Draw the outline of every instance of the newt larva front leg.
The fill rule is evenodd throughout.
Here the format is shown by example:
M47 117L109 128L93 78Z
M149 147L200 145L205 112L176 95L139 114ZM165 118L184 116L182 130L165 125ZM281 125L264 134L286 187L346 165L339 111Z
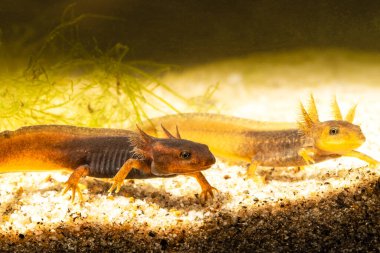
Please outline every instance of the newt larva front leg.
M300 155L305 161L307 165L314 164L315 162L315 160L311 157L313 157L315 153L314 148L310 147L306 148L302 148L298 151L298 155Z

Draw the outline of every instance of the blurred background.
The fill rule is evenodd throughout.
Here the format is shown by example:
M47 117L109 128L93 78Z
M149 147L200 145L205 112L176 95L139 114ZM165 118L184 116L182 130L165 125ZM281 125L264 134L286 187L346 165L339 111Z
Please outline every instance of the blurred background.
M282 103L268 105L268 102L281 101L285 92L292 95L285 109L294 111L299 99L305 94L312 92L327 100L337 93L355 102L359 91L363 95L358 99L366 101L366 91L359 87L369 85L368 94L376 93L379 78L380 1L303 1L299 0L261 1L154 1L120 0L44 1L2 0L0 4L0 23L1 91L0 112L2 119L1 128L13 128L25 124L49 123L53 122L94 126L112 126L123 127L130 122L140 121L152 116L183 111L213 111L272 120L278 117L261 113L264 108L286 112ZM284 120L294 120L295 113L284 115ZM248 105L253 99L257 101L255 105Z
M180 1L166 0L162 1L112 0L108 1L96 0L69 1L65 0L53 1L2 0L0 4L0 18L2 47L18 43L23 44L15 51L7 51L17 55L23 54L28 57L53 29L69 19L85 14L93 14L114 17L115 20L99 17L87 17L76 24L78 32L75 36L86 46L91 46L95 41L100 48L107 49L118 43L126 44L131 49L127 58L151 60L159 62L186 65L202 63L229 57L237 57L256 52L285 50L309 47L318 48L335 47L358 50L380 50L380 2L367 0L331 1L326 0L318 1L285 0L275 1L251 1L247 0L229 1Z

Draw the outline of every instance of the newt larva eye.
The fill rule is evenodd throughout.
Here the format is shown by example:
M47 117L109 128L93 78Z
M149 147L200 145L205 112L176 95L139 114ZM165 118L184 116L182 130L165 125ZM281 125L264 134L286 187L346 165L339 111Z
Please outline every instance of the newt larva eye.
M331 135L335 135L339 133L339 128L335 127L331 127L333 128L330 128L329 133Z
M182 151L179 156L181 158L187 160L191 158L191 153L187 151Z

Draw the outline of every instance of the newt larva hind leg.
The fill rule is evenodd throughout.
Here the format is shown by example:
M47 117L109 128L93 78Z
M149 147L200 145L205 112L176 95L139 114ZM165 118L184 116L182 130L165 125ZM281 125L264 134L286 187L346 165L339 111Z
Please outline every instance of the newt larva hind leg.
M265 177L257 175L257 167L259 166L258 162L254 161L253 160L249 166L248 165L247 172L247 178L253 180L255 183L260 184L264 184L266 180L265 181Z
M66 186L64 190L62 191L62 195L64 195L67 191L71 189L72 193L71 199L73 203L75 197L77 191L81 202L83 202L83 196L80 189L78 185L80 178L83 177L87 176L90 172L90 167L87 165L82 165L75 169L74 171L70 176L68 180L67 180L65 184Z

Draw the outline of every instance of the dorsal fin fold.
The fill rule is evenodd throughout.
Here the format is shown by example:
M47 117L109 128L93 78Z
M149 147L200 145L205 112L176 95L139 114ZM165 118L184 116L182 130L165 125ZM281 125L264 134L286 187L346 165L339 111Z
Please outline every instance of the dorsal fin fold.
M357 105L356 103L349 111L346 116L345 119L347 121L351 123L353 122L355 116Z
M341 111L337 102L337 100L335 96L332 103L332 108L335 121L336 120L343 120L342 113L341 115Z
M312 94L310 94L310 99L309 103L308 112L309 116L313 122L314 123L319 122L319 117L317 109L314 98Z

